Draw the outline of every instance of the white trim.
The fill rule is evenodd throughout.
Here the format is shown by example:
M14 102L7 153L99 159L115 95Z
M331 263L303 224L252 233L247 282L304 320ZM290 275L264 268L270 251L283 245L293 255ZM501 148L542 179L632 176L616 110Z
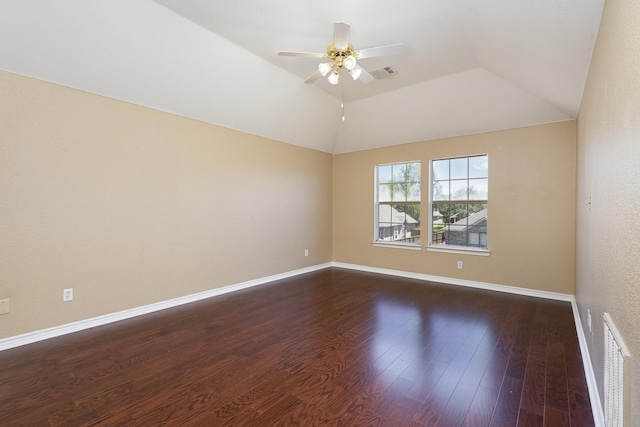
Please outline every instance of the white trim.
M395 270L336 262L332 262L334 267L395 276L435 282L460 286L490 290L495 291L550 299L570 302L574 299L573 295L518 287L459 279L439 276Z
M489 256L491 252L487 249L479 249L469 248L458 246L441 247L431 246L425 246L426 250L430 252L435 252L450 253L468 255L485 256Z
M239 283L155 303L126 310L95 317L58 326L6 338L0 340L0 351L9 349L95 327L170 308L216 296L240 290L307 273L331 267L333 263L326 263L287 272Z
M419 251L423 249L422 248L420 244L414 245L415 244L399 243L394 243L390 242L386 243L383 241L375 241L371 244L376 247L382 247L393 248L413 250Z
M592 410L596 427L605 427L604 414L596 379L591 360L586 338L580 317L580 316L575 297L571 301L578 339L583 362L584 370L587 383Z

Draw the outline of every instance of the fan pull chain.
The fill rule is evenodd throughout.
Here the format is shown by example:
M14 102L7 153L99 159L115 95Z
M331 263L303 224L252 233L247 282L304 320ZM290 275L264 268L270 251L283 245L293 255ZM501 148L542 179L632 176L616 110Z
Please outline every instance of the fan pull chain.
M341 93L341 106L342 118L342 122L346 121L345 120L344 103L344 87L342 84L340 89Z

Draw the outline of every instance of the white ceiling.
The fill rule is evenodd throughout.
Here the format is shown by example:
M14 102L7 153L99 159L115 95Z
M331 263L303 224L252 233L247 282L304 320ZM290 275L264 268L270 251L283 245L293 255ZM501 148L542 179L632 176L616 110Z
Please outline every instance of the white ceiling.
M56 83L301 146L335 153L575 119L577 115L605 0L405 0L391 1L369 0L232 0L0 0L0 69ZM311 85L302 82L317 69L318 59L276 56L278 51L324 52L333 39L333 23L340 20L351 24L351 42L356 49L399 43L406 45L405 53L393 57L364 59L358 63L368 70L390 65L398 74L366 84L343 77L339 86L331 86L323 77ZM346 121L341 120L340 100L344 100Z

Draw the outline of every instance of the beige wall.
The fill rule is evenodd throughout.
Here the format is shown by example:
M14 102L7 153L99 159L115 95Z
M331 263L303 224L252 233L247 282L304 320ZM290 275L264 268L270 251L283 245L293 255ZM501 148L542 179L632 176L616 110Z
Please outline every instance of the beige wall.
M576 125L574 121L469 136L396 146L372 150L336 155L334 159L334 261L512 286L570 294L574 293L574 249ZM422 161L423 175L422 229L426 232L429 159L481 153L489 154L489 246L491 253L489 257L378 247L373 247L374 168L376 164L417 160ZM460 270L455 267L458 260L462 260L464 268Z
M607 0L578 119L577 257L576 278L576 296L601 396L603 398L603 312L609 312L630 348L634 362L632 425L640 425L640 377L638 361L640 354L640 220L640 99L640 3L636 0ZM593 334L589 333L587 322L587 309L591 310L593 322Z
M32 331L331 261L331 237L332 155L261 138L0 71L0 299L11 299L11 314L0 316L0 339ZM62 303L62 290L73 286L75 301ZM310 250L309 257L303 257L305 248Z

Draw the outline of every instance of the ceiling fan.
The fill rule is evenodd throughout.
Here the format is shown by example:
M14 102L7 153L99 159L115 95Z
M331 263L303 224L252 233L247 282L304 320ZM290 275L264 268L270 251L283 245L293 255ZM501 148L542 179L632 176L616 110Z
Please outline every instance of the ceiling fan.
M325 53L291 52L278 52L278 56L288 56L318 58L331 60L331 62L324 62L319 64L318 70L305 80L305 83L312 83L322 76L327 77L330 84L337 85L339 81L340 71L344 68L354 80L359 80L365 83L370 82L375 78L357 63L358 60L368 58L392 55L398 54L404 51L404 44L396 44L357 50L349 43L350 35L350 25L344 22L336 22L334 25L334 42L328 46Z

